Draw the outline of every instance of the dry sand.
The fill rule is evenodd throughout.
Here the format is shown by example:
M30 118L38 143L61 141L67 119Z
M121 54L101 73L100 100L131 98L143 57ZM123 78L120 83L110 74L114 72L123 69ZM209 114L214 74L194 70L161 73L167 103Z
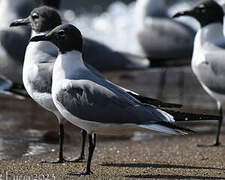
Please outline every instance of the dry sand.
M140 141L122 140L102 141L97 143L97 147L93 157L92 166L93 175L87 176L68 176L67 173L71 171L81 171L85 166L87 162L79 163L47 164L40 163L41 160L46 159L53 159L57 157L57 152L54 152L42 155L25 157L18 159L5 160L0 162L0 176L4 177L3 180L7 176L11 178L20 176L22 180L24 177L34 179L44 179L43 177L50 179L116 179L139 178L170 179L225 179L225 147L201 148L197 147L196 144L211 143L214 139L214 134L210 135L206 135L176 136L170 137L158 136ZM73 157L78 155L79 143L73 147L66 148L65 153L66 157ZM222 136L222 142L225 142L225 138Z

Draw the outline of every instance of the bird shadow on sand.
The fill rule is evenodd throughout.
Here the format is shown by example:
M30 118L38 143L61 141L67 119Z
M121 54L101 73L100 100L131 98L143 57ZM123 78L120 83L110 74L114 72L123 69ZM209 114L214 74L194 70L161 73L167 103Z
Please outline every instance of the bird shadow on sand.
M100 165L110 167L119 167L138 168L155 168L180 169L189 169L210 170L214 170L225 171L225 168L204 167L192 166L178 165L162 164L140 163L105 163ZM220 177L202 176L197 176L175 175L162 175L160 174L156 175L152 175L148 174L143 175L139 174L141 175L129 175L124 177L129 178L147 178L168 179L223 179L225 180L225 177Z
M225 178L221 177L204 176L193 176L177 175L132 175L128 176L125 176L125 178L144 178L151 179L149 178L158 179L203 179L201 180L206 179L211 179L209 180L213 179L215 180L217 179L221 180L225 179Z

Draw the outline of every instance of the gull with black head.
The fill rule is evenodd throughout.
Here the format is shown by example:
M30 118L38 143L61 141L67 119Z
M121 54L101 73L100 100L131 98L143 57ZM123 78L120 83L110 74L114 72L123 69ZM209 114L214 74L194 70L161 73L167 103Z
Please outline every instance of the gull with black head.
M18 93L21 92L21 95L27 97L27 94L24 88L22 81L22 70L26 47L29 41L31 33L31 29L28 27L20 27L16 29L9 28L10 23L14 20L20 18L24 18L28 16L32 9L41 4L45 4L54 7L58 7L61 0L42 0L38 1L32 0L0 0L0 23L1 21L0 28L0 73L3 78L1 78L1 82L6 81L0 84L1 94L11 94L18 98ZM8 88L4 89L5 87L6 83Z
M192 59L192 69L205 91L212 97L216 100L218 109L220 114L220 119L218 123L217 133L216 140L215 144L211 145L203 145L206 146L220 146L221 144L219 139L223 120L223 114L222 105L224 105L225 99L225 59L224 61L225 53L225 39L223 33L223 19L224 13L222 8L216 1L212 0L204 0L195 5L191 10L179 12L173 17L189 16L194 18L200 23L201 27L198 31L195 37L194 44L194 49Z
M39 104L44 108L49 111L54 113L58 119L59 123L59 128L60 136L59 140L60 144L59 153L59 159L56 161L51 161L54 162L61 163L69 160L64 160L63 155L63 149L64 127L62 117L56 108L53 102L51 94L52 78L52 72L53 68L58 52L56 48L53 44L46 42L42 42L36 43L30 42L27 47L23 69L23 81L26 89L29 95ZM16 26L27 25L32 27L32 36L45 34L55 27L61 24L61 20L59 15L55 9L45 6L41 6L43 7L35 8L30 14L30 16L24 19L15 20L15 21L11 23L11 26ZM131 91L127 90L126 91L137 98L141 101L145 103L150 103L160 107L177 108L182 107L179 104L165 103L159 100L145 97ZM79 161L84 159L84 148L86 133L85 131L82 131L82 149L79 158L73 159L73 161ZM101 76L99 72L89 65L88 65L97 75Z
M52 72L54 63L58 53L56 47L52 44L48 42L44 42L34 43L30 42L27 47L25 57L23 68L23 79L24 85L29 95L40 105L47 110L54 113L58 119L60 136L59 141L60 148L59 149L59 156L58 160L54 161L47 161L53 163L62 163L68 161L72 161L76 162L80 161L84 159L84 148L82 145L82 150L79 157L71 160L65 160L63 156L64 129L63 118L55 106L53 102L51 93L52 77ZM43 34L48 32L56 26L61 24L61 19L59 15L55 9L47 6L42 6L33 10L27 18L23 19L15 20L10 26L16 26L27 25L31 26L32 30L32 36ZM83 140L83 144L85 144L86 134L85 130L82 133Z
M47 34L33 37L30 41L50 41L58 47L59 51L53 70L53 78L52 91L53 101L59 111L63 116L66 119L75 125L83 129L88 133L89 141L89 152L87 164L85 171L76 173L77 172L69 173L72 175L86 175L91 173L91 162L96 143L96 134L120 134L124 132L140 130L146 130L172 134L180 134L182 135L192 131L188 129L180 127L174 124L175 120L173 119L179 119L179 114L173 113L173 117L172 115L149 104L142 103L137 99L130 95L123 89L116 85L115 85L103 77L93 72L84 62L82 57L83 43L82 35L78 29L72 25L68 24L64 24L57 27Z

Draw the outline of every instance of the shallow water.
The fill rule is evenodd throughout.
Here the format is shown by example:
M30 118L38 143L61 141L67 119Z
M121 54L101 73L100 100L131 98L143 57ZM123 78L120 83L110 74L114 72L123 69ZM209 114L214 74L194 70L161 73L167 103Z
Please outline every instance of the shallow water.
M22 101L4 97L0 102L0 159L16 158L44 153L58 150L57 137L57 123L55 117L51 114L47 112L30 100ZM203 90L192 73L190 67L180 67L182 68L154 69L143 71L108 73L105 75L113 82L138 92L144 95L161 99L165 101L184 104L183 110L194 112L217 113L215 103ZM75 14L71 11L64 11L65 18L70 20L79 27L85 36L98 40L108 45L114 49L122 51L128 51L134 53L139 53L140 49L137 44L135 33L135 1L127 5L122 2L117 1L109 6L106 12L99 15L87 14L79 14L74 21ZM71 146L79 142L79 130L73 127L68 123L66 126L66 146ZM195 123L191 125L194 129L208 133L215 129L215 123L201 124ZM187 2L176 6L170 6L169 13L172 14L182 7L186 8L190 5L190 1ZM141 140L144 138L154 138L152 135L135 134L132 138L134 140ZM107 141L115 140L110 138ZM130 139L125 137L125 140Z

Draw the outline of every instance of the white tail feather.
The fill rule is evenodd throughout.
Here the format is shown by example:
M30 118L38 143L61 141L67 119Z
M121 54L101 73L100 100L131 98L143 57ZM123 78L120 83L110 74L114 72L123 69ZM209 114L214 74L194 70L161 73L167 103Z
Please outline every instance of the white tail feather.
M168 113L162 110L158 109L156 110L161 113L166 119L166 122L171 122L171 123L175 122L174 117Z
M159 124L148 124L146 125L139 125L139 127L150 130L164 133L168 134L179 135L184 135L188 133L185 132L177 129L173 129Z

